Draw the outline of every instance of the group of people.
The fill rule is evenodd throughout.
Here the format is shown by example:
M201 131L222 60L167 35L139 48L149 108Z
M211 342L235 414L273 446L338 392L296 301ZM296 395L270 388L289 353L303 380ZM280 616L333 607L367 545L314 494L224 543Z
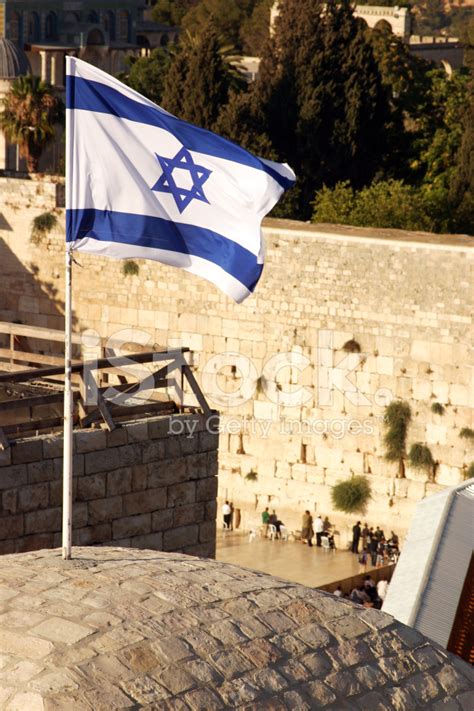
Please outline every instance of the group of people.
M384 531L378 525L376 528L370 527L365 523L361 528L361 522L357 521L352 530L352 538L351 551L356 554L359 554L359 545L361 540L363 542L359 559L362 564L366 564L370 557L372 566L381 565L388 562L396 562L399 554L399 538L392 530L390 537L386 538Z
M264 535L266 538L269 534L269 526L271 525L275 526L276 532L276 538L281 538L281 526L284 526L284 523L280 520L279 520L275 510L270 514L268 507L262 513L262 524L264 531Z
M318 515L315 520L313 525L313 518L310 511L306 510L303 515L302 520L301 542L309 546L313 546L312 541L314 534L316 535L316 543L317 547L322 547L322 538L325 537L328 539L329 547L335 549L334 535L330 532L328 522L322 520L321 515Z
M343 597L352 601L365 607L373 607L379 609L381 608L386 595L388 584L388 580L380 580L377 584L370 575L366 575L362 584L354 587L350 593L345 593L339 584L333 594L339 597Z

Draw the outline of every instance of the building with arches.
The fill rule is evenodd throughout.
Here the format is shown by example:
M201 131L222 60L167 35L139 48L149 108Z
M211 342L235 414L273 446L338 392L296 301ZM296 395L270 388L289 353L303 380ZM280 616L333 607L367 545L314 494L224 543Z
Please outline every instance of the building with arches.
M64 55L73 54L113 74L125 69L125 57L130 54L137 54L159 46L177 42L179 29L151 22L150 10L144 3L137 0L122 0L118 3L110 0L100 3L100 10L97 4L89 0L78 3L64 2L53 0L0 0L0 37L10 40L17 47L25 52L33 73L57 86L64 86Z

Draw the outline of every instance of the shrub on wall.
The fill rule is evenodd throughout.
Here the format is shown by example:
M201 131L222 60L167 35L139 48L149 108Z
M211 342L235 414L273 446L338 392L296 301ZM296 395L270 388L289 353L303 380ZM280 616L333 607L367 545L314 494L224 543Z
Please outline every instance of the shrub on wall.
M435 414L439 415L443 415L445 413L445 409L443 405L442 404L438 402L434 402L431 406L431 411Z
M399 478L405 477L404 459L406 456L406 443L409 424L411 420L411 409L407 402L399 400L393 400L385 409L385 415L384 419L386 430L384 438L384 442L386 449L385 458L389 461L399 462Z
M57 224L57 218L52 212L45 212L35 217L32 222L31 235L30 240L32 244L39 245L41 242L43 237L49 233Z
M434 476L435 461L429 448L425 445L421 443L414 443L410 449L409 456L409 460L410 464L413 468L427 471L430 477L433 478Z
M474 478L474 462L470 462L472 463L466 468L464 478L467 479Z
M135 276L139 274L139 266L135 261L131 260L126 260L123 265L122 267L122 271L125 277L126 276Z
M470 428L466 427L465 427L463 428L462 428L459 434L460 437L464 439L470 440L472 443L474 440L474 430Z
M371 496L371 490L369 482L365 476L353 476L351 479L339 482L332 488L331 495L332 501L335 509L347 513L363 512L363 511Z

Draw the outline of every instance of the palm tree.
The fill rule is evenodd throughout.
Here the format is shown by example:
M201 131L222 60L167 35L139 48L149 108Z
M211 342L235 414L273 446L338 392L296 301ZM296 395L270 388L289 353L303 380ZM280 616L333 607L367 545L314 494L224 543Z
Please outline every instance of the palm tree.
M55 135L54 125L62 120L64 113L63 101L54 95L52 87L33 75L19 76L12 84L10 91L3 99L3 112L0 112L0 127L4 132L8 141L19 145L20 155L26 159L28 172L37 172L39 159L46 145L54 139Z

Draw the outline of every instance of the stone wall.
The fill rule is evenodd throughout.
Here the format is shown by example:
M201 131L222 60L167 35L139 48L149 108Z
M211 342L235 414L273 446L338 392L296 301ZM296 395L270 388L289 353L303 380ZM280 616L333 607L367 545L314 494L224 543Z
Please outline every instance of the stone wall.
M112 432L101 430L83 430L74 432L73 527L73 545L109 544L128 547L148 548L166 551L178 551L199 556L214 557L217 483L217 437L206 430L203 418L197 415L175 415L172 420L192 425L195 434L192 440L183 436L169 435L169 417L157 417L127 423ZM40 436L16 441L9 449L0 452L0 554L61 546L62 500L62 438L58 436Z
M290 528L299 528L303 509L320 512L340 527L343 542L354 520L333 510L330 495L333 484L354 474L365 474L371 482L372 496L365 515L369 523L404 534L418 500L444 486L459 483L474 455L472 446L458 435L462 427L473 427L473 395L472 338L474 238L324 226L268 220L264 229L267 253L264 274L254 296L237 306L210 284L185 272L139 260L139 276L123 276L122 262L77 254L81 267L73 267L75 329L93 328L103 337L134 326L150 344L191 347L195 372L210 403L222 411L220 444L219 495L241 509L245 526L255 522L264 506L274 507ZM0 319L18 318L36 325L62 328L64 230L58 229L36 247L29 242L31 218L43 210L56 210L56 188L28 181L0 180L0 211L11 229L0 229L0 256L4 253L0 291ZM383 409L392 397L406 399L414 413L408 443L425 442L438 462L435 481L430 483L428 473L407 467L405 479L396 479L396 468L384 459ZM225 405L226 392L240 388L239 370L246 370L247 400L238 406ZM308 402L292 407L283 405L289 390L308 387ZM279 363L272 359L280 353L291 353L304 364L274 372ZM228 367L215 379L216 355L229 352ZM355 339L362 353L346 354L344 345ZM444 415L435 414L430 408L435 401L445 406ZM245 478L249 472L257 472L257 480Z

